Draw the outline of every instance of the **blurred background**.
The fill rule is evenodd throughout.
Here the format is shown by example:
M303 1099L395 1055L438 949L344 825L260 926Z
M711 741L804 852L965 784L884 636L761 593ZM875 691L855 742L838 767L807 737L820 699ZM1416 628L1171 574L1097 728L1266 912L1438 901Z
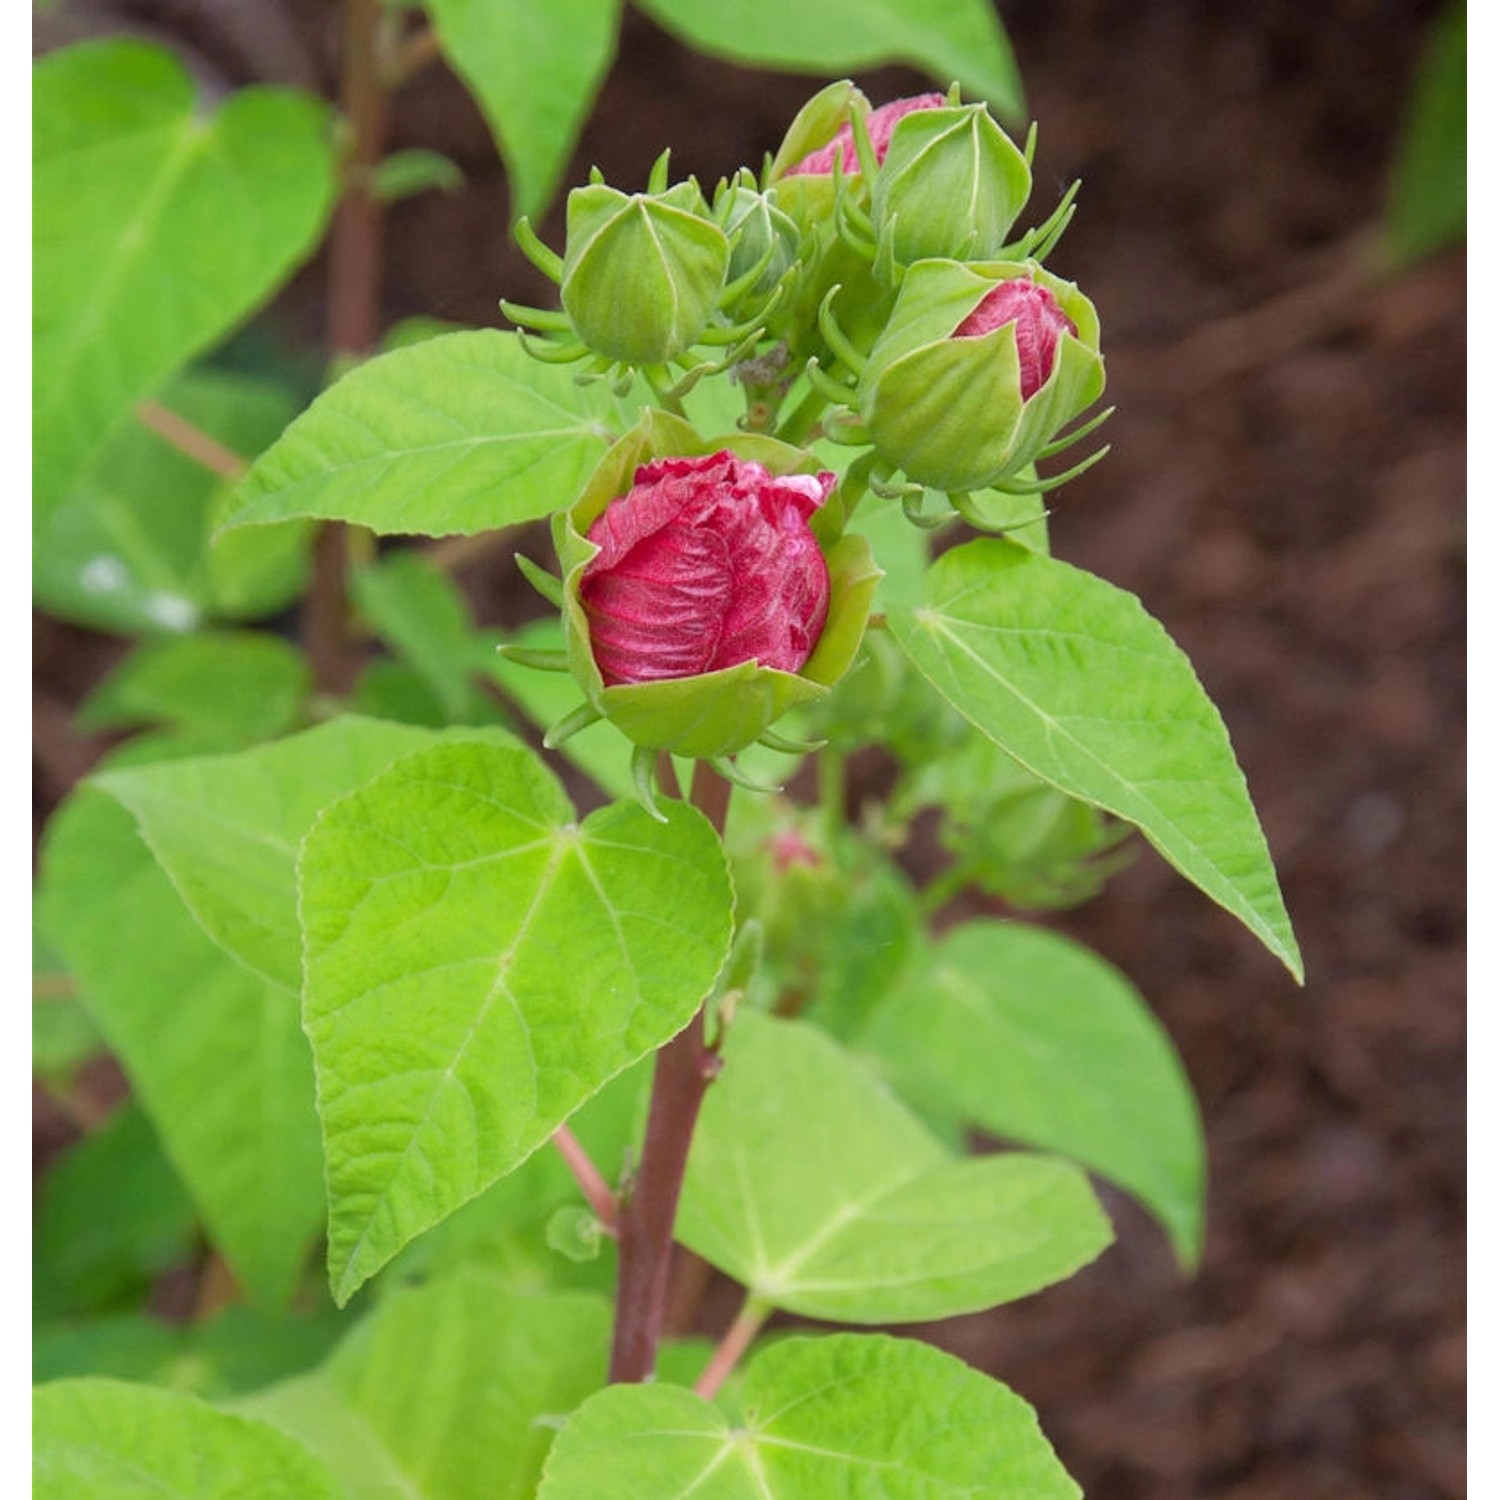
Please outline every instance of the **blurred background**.
M1021 1303L923 1332L1027 1396L1073 1475L1100 1500L1321 1500L1321 1496L1427 1500L1464 1494L1463 1063L1465 253L1446 247L1392 269L1383 230L1405 119L1439 5L1417 1L1007 0L1000 7L1039 133L1037 203L1081 176L1080 212L1049 268L1079 282L1101 311L1110 378L1110 460L1052 498L1054 551L1137 593L1189 655L1227 721L1263 820L1307 961L1308 987L1299 992L1254 940L1145 851L1088 906L1045 919L1113 959L1152 1002L1182 1051L1206 1119L1211 1161L1207 1254L1196 1279L1180 1279L1164 1240L1132 1202L1109 1193L1120 1243L1080 1276ZM506 183L489 130L462 85L437 61L395 97L390 146L435 149L461 167L464 184L391 206L382 321L418 314L499 327L498 297L545 302L550 291L508 242ZM598 164L613 184L635 189L662 148L707 183L770 150L818 80L737 68L694 53L628 9L615 62L565 181ZM209 88L273 79L337 95L337 7L308 0L93 0L39 16L38 47L126 31L168 42ZM36 617L36 810L39 823L110 743L69 727L75 706L124 654L121 641ZM326 265L308 266L255 326L254 339L315 362L326 319ZM503 552L459 571L480 624L510 623L532 607ZM855 76L875 104L932 86L917 72L891 67ZM39 1095L36 1151L43 1162L77 1134L77 1125ZM539 228L561 244L560 200Z

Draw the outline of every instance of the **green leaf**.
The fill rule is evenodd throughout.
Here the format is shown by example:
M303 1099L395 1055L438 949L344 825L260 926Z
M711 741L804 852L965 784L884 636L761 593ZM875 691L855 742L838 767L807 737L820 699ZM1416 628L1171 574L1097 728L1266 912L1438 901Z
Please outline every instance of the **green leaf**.
M402 1246L524 1160L589 1094L686 1025L715 979L730 945L733 899L721 848L705 818L679 803L659 825L634 803L611 805L578 824L562 790L529 752L456 744L412 756L325 811L304 844L300 872L306 956L305 1023L316 1058L330 1193L330 1279L340 1304Z
M290 738L229 755L196 758L103 773L95 781L128 808L140 825L142 835L204 931L251 971L295 997L302 986L302 947L297 915L296 858L301 840L325 805L369 781L398 757L454 737L506 744L511 739L499 730L463 729L436 733L406 725L344 717Z
M1302 964L1266 845L1221 718L1201 687L1186 657L1134 597L1087 573L1003 541L982 539L946 553L930 571L926 606L892 609L890 627L907 655L949 702L1031 772L1067 793L1134 823L1176 869L1243 922L1301 981Z
M809 1500L813 1497L866 1496L902 1500L1076 1500L1082 1493L1063 1470L1026 1402L998 1383L929 1345L887 1337L843 1334L785 1340L763 1350L747 1370L737 1401L744 1418L732 1422L722 1410L686 1390L668 1385L613 1385L589 1398L560 1432L546 1466L537 1500L688 1500Z
M471 683L480 645L466 599L446 575L411 549L392 552L373 565L359 570L351 579L351 594L362 615L380 637L408 664L437 698L448 720L467 721L474 710L476 693Z
M425 149L408 149L395 152L383 159L374 170L374 193L381 201L390 203L434 189L449 192L461 187L464 181L463 171L451 159L437 152Z
M569 370L539 363L524 352L515 334L479 330L434 337L361 363L323 394L255 464L225 509L224 528L304 517L350 521L380 533L469 534L511 526L548 515L575 495L612 440L613 397L599 384L579 386Z
M749 1013L737 1017L728 1040L724 1073L707 1096L693 1144L676 1232L680 1241L740 1281L761 1301L807 1316L870 1323L919 1321L975 1311L1024 1296L1074 1273L1107 1246L1113 1235L1082 1173L1061 1161L1019 1153L956 1160L867 1070L820 1030Z
M989 0L951 0L937 8L927 0L821 0L815 5L792 0L721 0L709 6L698 0L641 0L642 8L657 22L694 48L745 65L814 73L825 77L900 62L920 68L944 88L955 79L971 93L985 97L1010 120L1018 122L1023 112L1022 88L1010 44Z
M239 1409L276 1424L320 1456L343 1483L349 1500L530 1500L558 1419L604 1382L611 1316L605 1299L576 1293L530 1298L512 1296L494 1276L470 1270L423 1288L394 1292L335 1352L321 1369L242 1402Z
M296 648L280 637L250 632L207 632L146 643L133 652L81 705L74 724L87 733L161 725L182 730L228 745L269 739L290 729L300 716L313 683L305 660Z
M1057 934L1019 924L986 921L963 924L909 972L857 1037L856 1047L873 1057L899 1090L909 1086L939 1095L973 1124L1008 1140L1069 1157L1138 1196L1160 1218L1185 1266L1195 1265L1202 1248L1205 1142L1192 1091L1170 1039L1126 977L1091 951Z
M38 506L34 515L33 592L43 609L76 623L119 632L182 632L209 618L239 620L275 613L299 595L307 576L311 527L301 522L236 533L213 545L210 538L230 485L143 425L130 420L117 428L55 506ZM269 381L219 370L196 369L179 376L161 394L160 403L235 453L252 456L272 442L297 412L297 404L285 388Z
M238 1500L342 1500L333 1476L306 1450L269 1425L218 1411L194 1397L110 1380L63 1380L37 1388L33 1394L33 1497L44 1500Z
M102 1310L144 1293L155 1276L190 1253L196 1221L191 1203L161 1151L145 1114L133 1105L126 1105L108 1122L73 1146L51 1167L39 1185L32 1244L32 1315L41 1318Z
M1465 0L1453 0L1432 26L1421 66L1416 76L1394 170L1386 236L1387 250L1398 265L1408 263L1463 239L1466 231L1467 120L1466 97L1467 29Z
M288 1298L324 1209L310 1054L300 1030L295 995L252 975L205 936L139 838L128 812L97 790L86 788L70 798L48 828L37 908L45 932L70 964L92 1017L120 1060L178 1173L199 1206L210 1235L250 1297L270 1305Z
M427 8L447 60L475 96L504 158L511 185L511 217L539 216L551 200L599 87L613 60L619 21L620 0L556 0L542 7L527 0L428 0Z
M253 311L313 247L334 199L334 154L326 107L291 88L253 87L236 92L212 116L203 111L188 73L170 53L133 41L102 41L65 49L40 61L33 73L34 375L34 473L39 507L60 499L80 469L130 407Z

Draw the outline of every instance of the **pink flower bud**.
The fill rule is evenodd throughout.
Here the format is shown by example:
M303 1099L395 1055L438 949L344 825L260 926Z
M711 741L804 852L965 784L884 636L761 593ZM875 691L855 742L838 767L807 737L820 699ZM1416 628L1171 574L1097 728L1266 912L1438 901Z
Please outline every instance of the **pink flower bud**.
M585 568L579 585L594 657L606 685L649 682L717 671L748 661L794 674L805 664L824 628L830 596L829 570L807 521L837 483L835 474L774 476L760 464L722 451L709 457L667 457L638 467L631 492L613 501L588 529L588 539L601 549Z
M1046 288L1026 280L1013 280L994 287L954 331L954 338L976 338L1009 324L1015 324L1022 400L1029 400L1051 375L1059 339L1064 331L1077 337L1078 329Z
M892 101L867 114L864 122L878 163L884 162L895 126L905 116L916 111L942 107L948 102L943 94L932 93ZM828 144L806 156L787 171L785 176L806 175L827 176L833 174L835 162L840 162L844 175L858 174L861 170L854 141L852 126L846 122Z

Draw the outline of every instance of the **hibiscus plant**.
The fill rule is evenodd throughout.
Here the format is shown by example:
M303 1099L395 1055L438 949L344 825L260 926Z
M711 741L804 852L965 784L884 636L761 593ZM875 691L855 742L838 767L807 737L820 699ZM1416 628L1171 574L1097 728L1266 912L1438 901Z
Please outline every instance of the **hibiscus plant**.
M38 76L38 257L39 334L37 579L42 603L90 625L156 631L83 706L86 727L139 729L68 799L46 832L38 907L41 957L53 967L44 1076L66 1098L79 1060L106 1045L128 1077L134 1101L75 1147L43 1186L38 1233L37 1495L452 1497L1065 1497L1079 1492L1021 1394L900 1329L1024 1298L1079 1271L1113 1239L1089 1173L1141 1202L1191 1269L1203 1242L1204 1153L1193 1095L1168 1037L1121 972L1025 915L1093 896L1140 836L1300 977L1297 948L1229 736L1186 659L1135 598L1049 554L1047 496L1098 459L1105 364L1095 306L1054 267L1075 194L1032 206L1034 135L1015 138L963 87L875 105L847 80L816 91L760 167L728 163L717 185L674 179L665 153L637 191L596 179L571 191L560 246L518 220L518 243L558 289L555 307L504 302L512 331L407 329L373 356L372 310L335 315L343 373L298 416L249 376L179 367L307 251L331 199L326 121L289 90L247 89L204 118L171 58L136 43L103 43L49 57ZM519 630L477 629L443 563L538 519L514 565L544 601ZM379 136L356 76L333 270L354 278L377 208ZM206 1237L196 1321L168 1325L121 1304ZM112 193L151 244L156 280L117 258L98 276L85 222ZM431 10L459 69L488 99L508 64L470 43L476 8L443 2ZM311 565L305 655L278 634L231 629L295 598ZM398 59L404 17L355 3L351 21ZM879 796L845 774L865 746L885 749ZM168 230L215 215L217 261ZM910 854L917 819L938 830L943 858ZM181 336L163 353L163 281ZM390 656L348 638L349 608ZM450 539L377 549L374 535Z

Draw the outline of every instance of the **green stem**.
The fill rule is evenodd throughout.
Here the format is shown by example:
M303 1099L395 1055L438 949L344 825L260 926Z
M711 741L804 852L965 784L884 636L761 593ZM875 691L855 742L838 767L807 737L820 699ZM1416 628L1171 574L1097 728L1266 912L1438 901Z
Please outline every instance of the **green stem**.
M811 389L784 422L780 423L774 435L781 440L794 446L801 446L809 440L820 416L828 404L828 397L816 389Z
M846 758L842 752L826 747L817 756L819 808L822 816L825 835L831 842L842 830L846 821Z

